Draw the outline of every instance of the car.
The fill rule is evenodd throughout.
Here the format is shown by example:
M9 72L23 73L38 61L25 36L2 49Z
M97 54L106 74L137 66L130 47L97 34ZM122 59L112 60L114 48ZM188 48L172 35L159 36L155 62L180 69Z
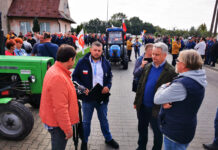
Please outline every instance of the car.
M125 33L122 28L114 27L112 28L107 28L106 31L106 45L104 50L104 54L109 61L110 62L115 62L122 65L123 69L128 69L128 59L127 52L125 44L125 40L124 39Z
M27 103L31 104L33 108L39 108L43 82L43 80L47 70L54 64L54 59L50 57L22 56L5 56L1 55L0 58L0 137L5 138L11 140L21 140L25 138L31 131L33 127L34 121L33 115L29 109L24 105Z

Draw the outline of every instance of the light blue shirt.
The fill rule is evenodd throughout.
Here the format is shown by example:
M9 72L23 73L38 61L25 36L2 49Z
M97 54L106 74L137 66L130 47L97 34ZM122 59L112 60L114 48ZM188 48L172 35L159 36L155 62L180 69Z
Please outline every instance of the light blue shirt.
M89 58L92 68L93 82L93 87L98 83L103 86L103 73L102 64L102 60L100 59L99 61L95 62L92 60L91 55Z
M17 56L27 56L27 54L25 50L23 49L17 50L19 49L15 49L14 52L16 55Z

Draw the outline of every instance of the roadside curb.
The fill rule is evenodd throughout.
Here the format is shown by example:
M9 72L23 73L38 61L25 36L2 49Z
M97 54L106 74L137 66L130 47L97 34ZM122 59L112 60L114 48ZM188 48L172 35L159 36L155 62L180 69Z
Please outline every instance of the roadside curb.
M208 65L202 65L206 68L208 68L215 71L218 71L218 67L212 67Z

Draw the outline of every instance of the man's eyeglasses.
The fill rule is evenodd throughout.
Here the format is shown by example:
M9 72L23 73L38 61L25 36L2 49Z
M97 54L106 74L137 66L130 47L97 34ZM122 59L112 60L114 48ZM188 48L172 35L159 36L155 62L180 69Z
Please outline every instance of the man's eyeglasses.
M176 61L177 63L180 62L182 61L179 61L177 58Z

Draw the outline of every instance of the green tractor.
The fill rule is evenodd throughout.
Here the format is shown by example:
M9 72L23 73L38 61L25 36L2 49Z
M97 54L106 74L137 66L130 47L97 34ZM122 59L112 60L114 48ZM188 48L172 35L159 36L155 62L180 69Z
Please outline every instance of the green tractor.
M33 108L39 108L43 81L46 72L54 63L54 59L49 57L20 56L2 56L1 54L0 59L0 137L11 140L21 140L25 138L31 131L33 127L34 121L33 116L31 112L24 104L28 103L32 105Z

